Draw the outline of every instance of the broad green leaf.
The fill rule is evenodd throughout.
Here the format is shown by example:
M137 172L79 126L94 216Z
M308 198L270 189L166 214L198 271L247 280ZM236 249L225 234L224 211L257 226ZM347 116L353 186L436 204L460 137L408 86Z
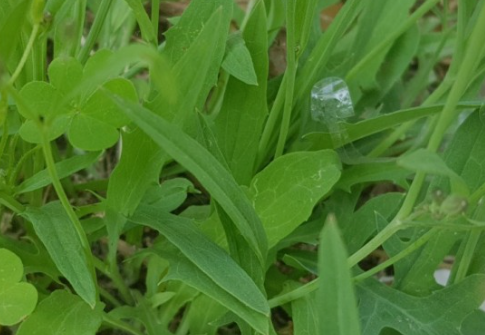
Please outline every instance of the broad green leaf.
M166 258L176 266L171 267L169 273L164 279L167 280L178 280L196 289L217 301L239 316L259 332L263 334L268 334L269 315L263 314L250 308L226 291L222 289L209 277L205 274L199 271L196 266L181 255L172 255L161 250L159 255Z
M227 43L226 54L222 66L225 71L239 80L249 85L258 85L258 81L251 56L251 55L245 44L245 42L241 35L236 33L229 36Z
M385 162L365 163L351 166L348 168L343 170L342 175L336 187L344 190L347 192L351 192L352 187L358 184L383 181L390 181L405 188L407 186L406 179L409 175L409 171L406 169L397 165L396 162L390 161L392 162Z
M111 147L119 140L119 131L115 128L109 125L87 115L79 114L73 117L68 133L69 140L73 146L90 151L96 151Z
M19 257L15 254L7 249L0 249L0 257L1 261L0 266L0 325L13 325L19 322L33 311L37 303L38 294L36 288L31 284L23 282L19 282L23 275L23 265Z
M60 179L67 177L94 164L100 157L101 153L99 152L92 152L85 155L74 156L56 163L56 169ZM51 183L51 178L46 168L31 177L23 181L15 190L16 194L20 194L30 192L39 189L48 185Z
M128 124L129 120L122 112L116 104L98 89L97 91L93 93L81 108L81 113L85 114L85 115L112 126L118 128L127 124ZM103 88L107 89L114 93L132 101L137 101L138 98L133 83L123 78L116 78L106 82L103 86Z
M168 60L174 62L173 73L177 87L177 99L169 100L162 96L160 96L150 102L150 109L169 120L175 120L176 124L181 124L185 127L194 125L195 117L194 112L203 110L210 91L216 83L218 79L219 71L223 56L228 32L227 28L230 21L230 12L226 11L230 3L226 1L226 6L215 11L201 27L191 42L190 46L180 54L181 58L173 59L170 55L168 44L164 54ZM164 86L160 89L165 90ZM196 4L201 2L193 2Z
M112 146L118 141L119 135L118 128L127 124L129 120L122 112L119 107L110 100L101 90L105 89L122 96L127 100L136 101L137 97L136 91L132 83L125 79L121 78L116 78L107 82L99 89L94 92L85 103L80 106L79 112L74 115L68 133L70 142L76 147L86 150L92 151L101 150Z
M109 205L123 214L131 215L142 198L150 184L158 182L159 173L164 160L163 155L159 147L146 135L140 129L136 129L129 132L122 132L122 139L123 147L120 160L112 174L108 185L107 200Z
M317 308L319 316L319 334L333 334L337 335L360 334L360 326L356 300L353 287L350 270L347 264L347 253L334 216L330 214L321 233L319 251L319 285L317 293Z
M0 39L0 64L4 67L7 65L12 55L15 51L21 36L22 28L28 18L29 8L31 2L27 0L19 0L15 1L9 0L0 2L0 34L3 38Z
M267 113L266 91L267 87L268 60L267 51L268 45L266 32L266 15L263 1L259 1L253 10L243 33L246 44L252 58L257 76L258 86L251 86L244 83L235 78L230 77L227 85L221 110L215 121L215 126L217 141L234 177L239 184L248 185L254 173L254 168L259 140Z
M214 325L214 321L220 318L227 312L227 308L222 305L215 300L205 295L199 295L196 299L191 302L189 312L185 315L191 334L216 334L217 330L217 326Z
M102 322L102 313L103 305L99 303L95 309L93 309L78 297L65 290L57 290L40 303L35 311L19 328L17 335L95 335Z
M145 204L156 207L162 211L170 212L178 208L186 200L188 192L195 189L191 181L184 178L175 178L164 181L161 185L155 184L150 186L144 196L143 201Z
M41 130L37 124L34 120L26 120L19 129L19 133L23 140L32 143L37 144L41 144L43 141ZM59 137L68 129L71 118L66 115L62 115L55 118L48 128L47 133L47 140L51 141Z
M485 275L472 275L458 284L447 287L421 298L408 295L385 285L374 280L368 280L357 285L357 291L360 302L359 307L364 335L373 335L378 334L386 327L394 329L402 334L443 335L441 334L458 335L463 334L460 329L462 323L470 313L477 309L485 299Z
M32 81L27 84L21 89L20 94L24 101L29 107L29 111L24 108L23 104L19 104L18 109L22 116L29 119L36 118L43 118L51 120L56 116L67 112L65 108L59 106L58 102L62 100L62 93L49 83L37 81ZM33 116L28 112L34 112Z
M183 253L186 263L177 257L169 260L173 262L172 269L173 279L178 279L198 289L217 300L222 304L237 313L251 315L257 319L263 320L269 316L269 308L266 300L259 289L251 279L232 259L226 252L206 237L203 233L198 231L195 225L190 220L163 212L156 208L150 206L140 205L130 221L156 229ZM195 286L188 281L188 272L193 274L189 275L198 281L208 283ZM213 291L222 292L224 298L216 297ZM210 289L201 289L200 285L210 285ZM163 250L160 255L165 258ZM244 312L239 309L249 310Z
M340 177L340 162L337 154L330 150L314 152L301 152L291 153L280 157L272 162L262 171L253 178L250 188L251 197L255 208L262 221L268 237L269 246L271 247L290 233L310 216L316 204L329 192Z
M446 176L459 181L463 184L465 183L458 174L449 167L447 165L439 155L426 149L421 148L415 151L408 155L404 155L398 158L397 164L409 170L423 172L435 175L442 176ZM466 185L463 186L466 188Z
M96 284L92 275L88 264L88 260L76 231L60 202L51 202L41 208L29 207L21 215L32 223L35 231L38 236L45 246L54 262L60 271L71 284L78 295L91 306L96 305Z
M119 97L111 95L112 99L117 102L120 107L124 108L125 113L166 152L194 175L226 212L255 252L262 264L264 264L267 247L266 237L261 223L249 200L230 174L207 150L177 127L140 106Z
M232 5L228 0L200 0L191 2L189 6L185 9L183 14L178 21L177 24L172 27L165 33L166 39L166 46L164 50L171 62L175 64L177 62L183 57L184 53L188 51L193 42L195 41L207 22L221 6L224 12L223 16L229 18L231 17ZM225 38L223 42L225 43Z
M53 60L49 66L48 72L50 81L51 84L58 89L61 93L65 95L69 93L78 85L79 85L83 77L83 68L81 64L75 58L69 57L60 57Z

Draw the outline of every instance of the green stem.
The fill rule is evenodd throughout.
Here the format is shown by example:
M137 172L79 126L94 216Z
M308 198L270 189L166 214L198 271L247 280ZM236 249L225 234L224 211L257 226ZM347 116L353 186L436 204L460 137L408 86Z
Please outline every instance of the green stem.
M272 134L278 120L280 116L280 112L284 104L287 81L286 73L281 83L276 97L269 114L268 119L263 130L261 138L258 149L258 155L257 162L256 166L259 167L264 161L269 150L268 146L271 139Z
M400 36L405 32L421 17L425 14L437 4L441 0L427 0L424 4L419 7L403 24L391 34L386 38L372 50L358 63L349 71L346 77L346 82L352 81L360 72L362 70L371 62L390 45Z
M397 262L410 254L422 246L436 233L437 229L433 228L423 235L409 246L400 252L396 255L384 262L376 266L370 270L363 273L353 278L355 282L363 280L383 270Z
M11 186L15 185L15 182L24 164L27 160L27 159L31 159L31 156L41 148L40 146L36 146L26 152L17 162L13 171L10 175L9 182L8 180L8 185Z
M352 267L366 257L375 250L394 234L401 229L405 228L401 221L395 220L390 223L382 230L360 249L348 258L348 263L349 267Z
M144 335L144 333L135 328L128 324L120 320L114 318L108 314L104 313L103 316L103 321L107 324L114 328L121 330L134 335Z
M472 262L475 251L478 244L481 233L480 231L472 231L474 230L468 232L466 239L461 243L465 243L465 247L462 256L459 260L458 264L458 268L453 281L455 283L462 281L466 276L468 272L471 262Z
M296 0L291 0L287 2L287 57L287 66L285 74L287 85L285 85L285 100L280 132L276 148L275 158L277 158L283 154L289 128L293 104L293 100L295 81L297 67L296 56L295 20L296 4Z
M75 229L82 245L92 277L94 282L96 282L96 276L93 263L93 255L92 255L89 243L82 226L69 201L60 181L55 165L54 159L53 158L51 144L47 137L46 127L41 130L43 134L43 141L42 146L47 169L52 181L53 186L62 205L63 206ZM99 294L97 297L99 301Z
M93 257L95 268L107 277L111 279L115 287L121 295L125 302L131 304L135 303L123 279L117 270L107 265L99 259L95 257Z
M20 74L23 68L32 49L38 33L39 31L40 26L39 24L35 24L30 35L27 45L23 53L20 61L10 79L7 84L8 85L13 85L13 84L16 80Z
M84 45L80 51L77 58L83 65L87 61L90 52L94 46L102 29L113 0L103 0L100 5L92 26L89 32L88 36Z
M8 208L14 212L18 214L23 212L25 209L25 207L11 196L2 191L0 191L0 204Z
M159 11L160 7L160 0L152 0L151 3L151 20L154 33L154 34L158 41L159 20L160 15Z

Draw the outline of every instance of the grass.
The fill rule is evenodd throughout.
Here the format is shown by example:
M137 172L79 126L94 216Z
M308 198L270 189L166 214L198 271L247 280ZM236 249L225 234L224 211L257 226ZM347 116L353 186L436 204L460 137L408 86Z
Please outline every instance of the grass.
M322 334L363 335L418 334L474 334L485 327L485 313L477 308L485 301L485 262L482 231L485 227L485 119L484 106L485 49L482 36L485 29L485 1L334 1L224 0L180 2L88 0L75 3L50 0L4 0L0 8L0 74L0 334L34 335L82 334ZM447 285L439 286L433 278L447 259L453 259Z

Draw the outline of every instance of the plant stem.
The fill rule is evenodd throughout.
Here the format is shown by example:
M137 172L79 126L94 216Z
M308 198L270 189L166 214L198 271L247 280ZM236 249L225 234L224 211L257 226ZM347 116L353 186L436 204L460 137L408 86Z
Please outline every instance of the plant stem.
M423 4L403 23L393 33L389 35L379 44L371 51L359 62L349 71L346 77L346 81L352 81L369 62L371 62L382 52L394 41L401 35L405 32L421 17L425 14L437 4L441 0L428 0Z
M151 20L154 33L154 34L158 41L159 20L160 15L159 11L160 7L160 0L152 0L151 3Z
M25 209L25 207L11 196L2 191L0 191L0 204L8 208L14 212L18 214L23 212Z
M109 315L110 314L103 313L103 321L113 327L129 333L135 335L143 335L145 334L128 324L120 320L116 319Z
M102 261L96 257L93 257L94 262L94 266L103 274L111 279L115 287L121 295L126 303L132 304L134 301L126 285L118 271L111 266L108 266Z
M8 82L7 85L13 85L16 80L20 74L23 68L32 49L36 38L39 31L40 26L39 24L35 24L30 35L27 45L23 53L20 61L11 77Z
M411 245L404 249L396 255L386 261L363 273L353 278L354 281L360 281L365 279L383 270L397 262L410 254L422 246L437 232L437 228L432 228L418 239L411 244Z
M102 29L113 0L103 0L100 5L92 26L89 32L89 34L84 45L80 51L77 58L82 64L86 64L85 63L89 57L89 54L98 38L99 35Z
M288 133L290 123L293 104L293 100L295 81L297 67L296 54L295 22L296 2L295 0L291 0L287 2L287 47L287 66L285 74L285 78L287 77L285 88L285 100L283 114L280 131L275 153L275 158L277 158L283 154L284 149Z

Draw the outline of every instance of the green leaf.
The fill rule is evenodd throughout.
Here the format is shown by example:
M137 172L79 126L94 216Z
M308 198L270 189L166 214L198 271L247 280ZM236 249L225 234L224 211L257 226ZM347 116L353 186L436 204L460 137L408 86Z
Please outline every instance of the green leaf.
M319 314L317 303L317 299L316 295L308 294L301 298L294 300L291 304L294 335L304 335L319 334L319 320L321 317ZM290 289L296 289L301 286L293 282L289 282Z
M12 55L16 50L18 42L21 40L21 32L23 31L23 27L28 18L30 1L26 0L20 0L14 1L11 0L7 1L2 1L0 5L0 36L5 37L0 39L0 63L2 67L5 67L9 62ZM18 65L16 61L14 65ZM2 74L3 69L0 72Z
M38 296L36 288L29 283L19 282L23 275L23 265L19 257L11 251L2 248L0 251L0 257L1 261L0 266L0 325L13 325L19 322L31 313L35 308Z
M228 0L200 0L189 3L191 4L185 9L183 14L178 21L177 24L172 27L165 33L166 39L166 45L164 52L173 64L179 61L190 48L192 44L198 37L207 22L221 6L224 12L222 16L230 18L231 17L232 5ZM213 31L214 35L218 33L217 31Z
M22 139L30 143L41 144L43 141L41 130L37 123L33 120L26 120L19 129L19 133ZM66 115L62 115L55 118L48 128L47 131L47 140L51 141L59 137L68 129L71 118Z
M57 290L41 302L35 311L19 328L17 335L95 335L102 322L102 313L103 305L99 303L95 309L93 309L78 297L64 290Z
M87 115L79 114L73 118L68 132L69 140L73 146L85 150L92 151L96 151L111 147L119 140L119 131L115 128L109 125Z
M54 59L49 66L48 72L50 81L51 84L58 89L61 93L65 95L69 93L78 85L79 85L83 77L83 68L80 62L74 58L70 57L59 57Z
M411 296L391 288L374 280L369 280L357 285L360 303L359 307L364 335L373 335L378 334L386 327L392 328L403 334L443 335L458 335L463 334L460 330L461 325L468 315L478 308L485 299L485 275L473 275L456 284L437 291L428 296L419 298Z
M245 40L256 70L258 86L250 86L232 77L228 81L221 110L215 121L215 126L217 141L234 177L239 184L248 185L254 173L254 168L260 136L262 131L263 123L267 115L267 103L266 99L268 64L267 50L268 46L266 31L266 15L263 1L259 1L255 6L249 18L243 34Z
M317 293L317 309L319 313L319 334L333 334L337 335L360 334L360 326L356 300L353 287L350 270L347 264L347 253L334 216L330 214L321 233L319 251L319 285Z
M136 0L125 0L132 9L137 21L141 31L143 39L150 43L154 45L158 45L157 36L156 37L153 28L152 30L152 25L149 17L144 8L142 1Z
M138 128L130 132L122 132L122 138L123 148L120 160L112 174L109 181L107 194L107 199L109 206L123 214L127 215L131 215L142 198L150 184L158 182L158 178L162 165L164 161L161 149L146 135Z
M93 93L85 103L81 106L81 113L102 122L117 128L119 128L129 123L129 120L115 103L110 99L99 89ZM105 83L102 87L118 95L122 96L128 100L137 101L138 99L135 87L131 82L123 78L115 78Z
M265 264L265 256L267 249L267 243L265 233L258 217L247 197L226 169L207 150L177 127L140 106L119 97L111 95L112 99L117 102L120 107L124 108L125 113L164 150L195 176L232 219L239 230L255 252L262 264Z
M262 221L268 237L268 242L270 247L274 246L279 241L290 233L310 216L315 205L329 192L340 177L340 162L337 154L330 150L314 152L301 152L291 153L280 157L272 162L262 171L255 176L251 182L250 191L255 209Z
M251 55L245 44L245 42L241 35L242 34L235 33L228 38L226 52L222 66L225 71L239 80L249 85L258 85L258 81L251 56Z
M35 232L43 243L59 270L66 278L70 282L77 294L91 306L96 305L96 285L90 271L87 258L77 233L62 205L58 202L51 202L41 208L29 207L21 215L31 222L32 222Z
M406 179L409 175L409 171L403 167L399 166L393 161L389 162L385 162L365 163L351 166L343 171L340 179L336 186L337 188L341 188L347 192L351 192L351 188L356 185L370 182L387 181L391 181L396 184L406 188L407 184Z
M169 214L151 206L140 205L130 221L156 229L184 254L187 259L188 264L184 264L177 259L172 259L173 265L173 271L184 282L189 284L183 272L187 271L199 273L198 275L192 273L197 280L203 277L210 281L212 286L216 286L232 299L217 300L228 308L234 309L232 300L236 300L239 304L252 311L243 314L258 315L257 319L264 320L269 316L269 309L266 299L252 280L232 259L225 251L205 236L202 232L198 231L191 220ZM206 294L217 299L212 291L202 290ZM234 313L242 313L239 309ZM199 285L194 287L199 289Z
M161 185L155 184L150 186L144 196L143 201L145 204L156 207L162 211L169 212L173 211L183 204L187 197L187 193L192 190L194 190L194 186L188 179L182 178L175 178L164 181Z
M417 120L424 117L436 114L442 111L444 105L434 105L436 106L417 107L398 111L362 121L352 124L342 123L343 131L346 136L343 142L337 144L344 145L380 132L394 127L408 121ZM304 139L311 143L311 149L316 150L332 148L333 144L332 139L332 134L328 133L311 133L304 135ZM477 108L481 106L479 102L462 102L457 107L458 109Z
M92 152L85 155L74 156L59 162L55 166L60 179L67 177L94 164L101 156L101 152ZM31 177L25 180L16 188L15 193L20 194L30 192L44 187L48 185L52 182L47 169L40 171Z
M205 295L200 295L191 302L189 312L185 315L188 325L189 323L190 334L216 334L218 326L214 325L214 321L222 317L227 311L227 309L215 300Z
M421 148L409 154L398 157L397 164L409 170L419 172L424 172L430 174L441 176L446 176L452 178L456 180L460 180L463 185L465 183L458 174L447 166L447 165L440 156L436 153L423 148ZM463 186L466 188L466 185Z
M32 119L41 117L50 120L59 115L66 113L66 108L60 108L58 104L62 99L62 93L49 83L38 81L32 81L25 85L20 91L20 95L23 99L25 104L27 104L29 109L24 108L23 104L18 104L18 110L25 118ZM30 115L30 111L35 114Z

